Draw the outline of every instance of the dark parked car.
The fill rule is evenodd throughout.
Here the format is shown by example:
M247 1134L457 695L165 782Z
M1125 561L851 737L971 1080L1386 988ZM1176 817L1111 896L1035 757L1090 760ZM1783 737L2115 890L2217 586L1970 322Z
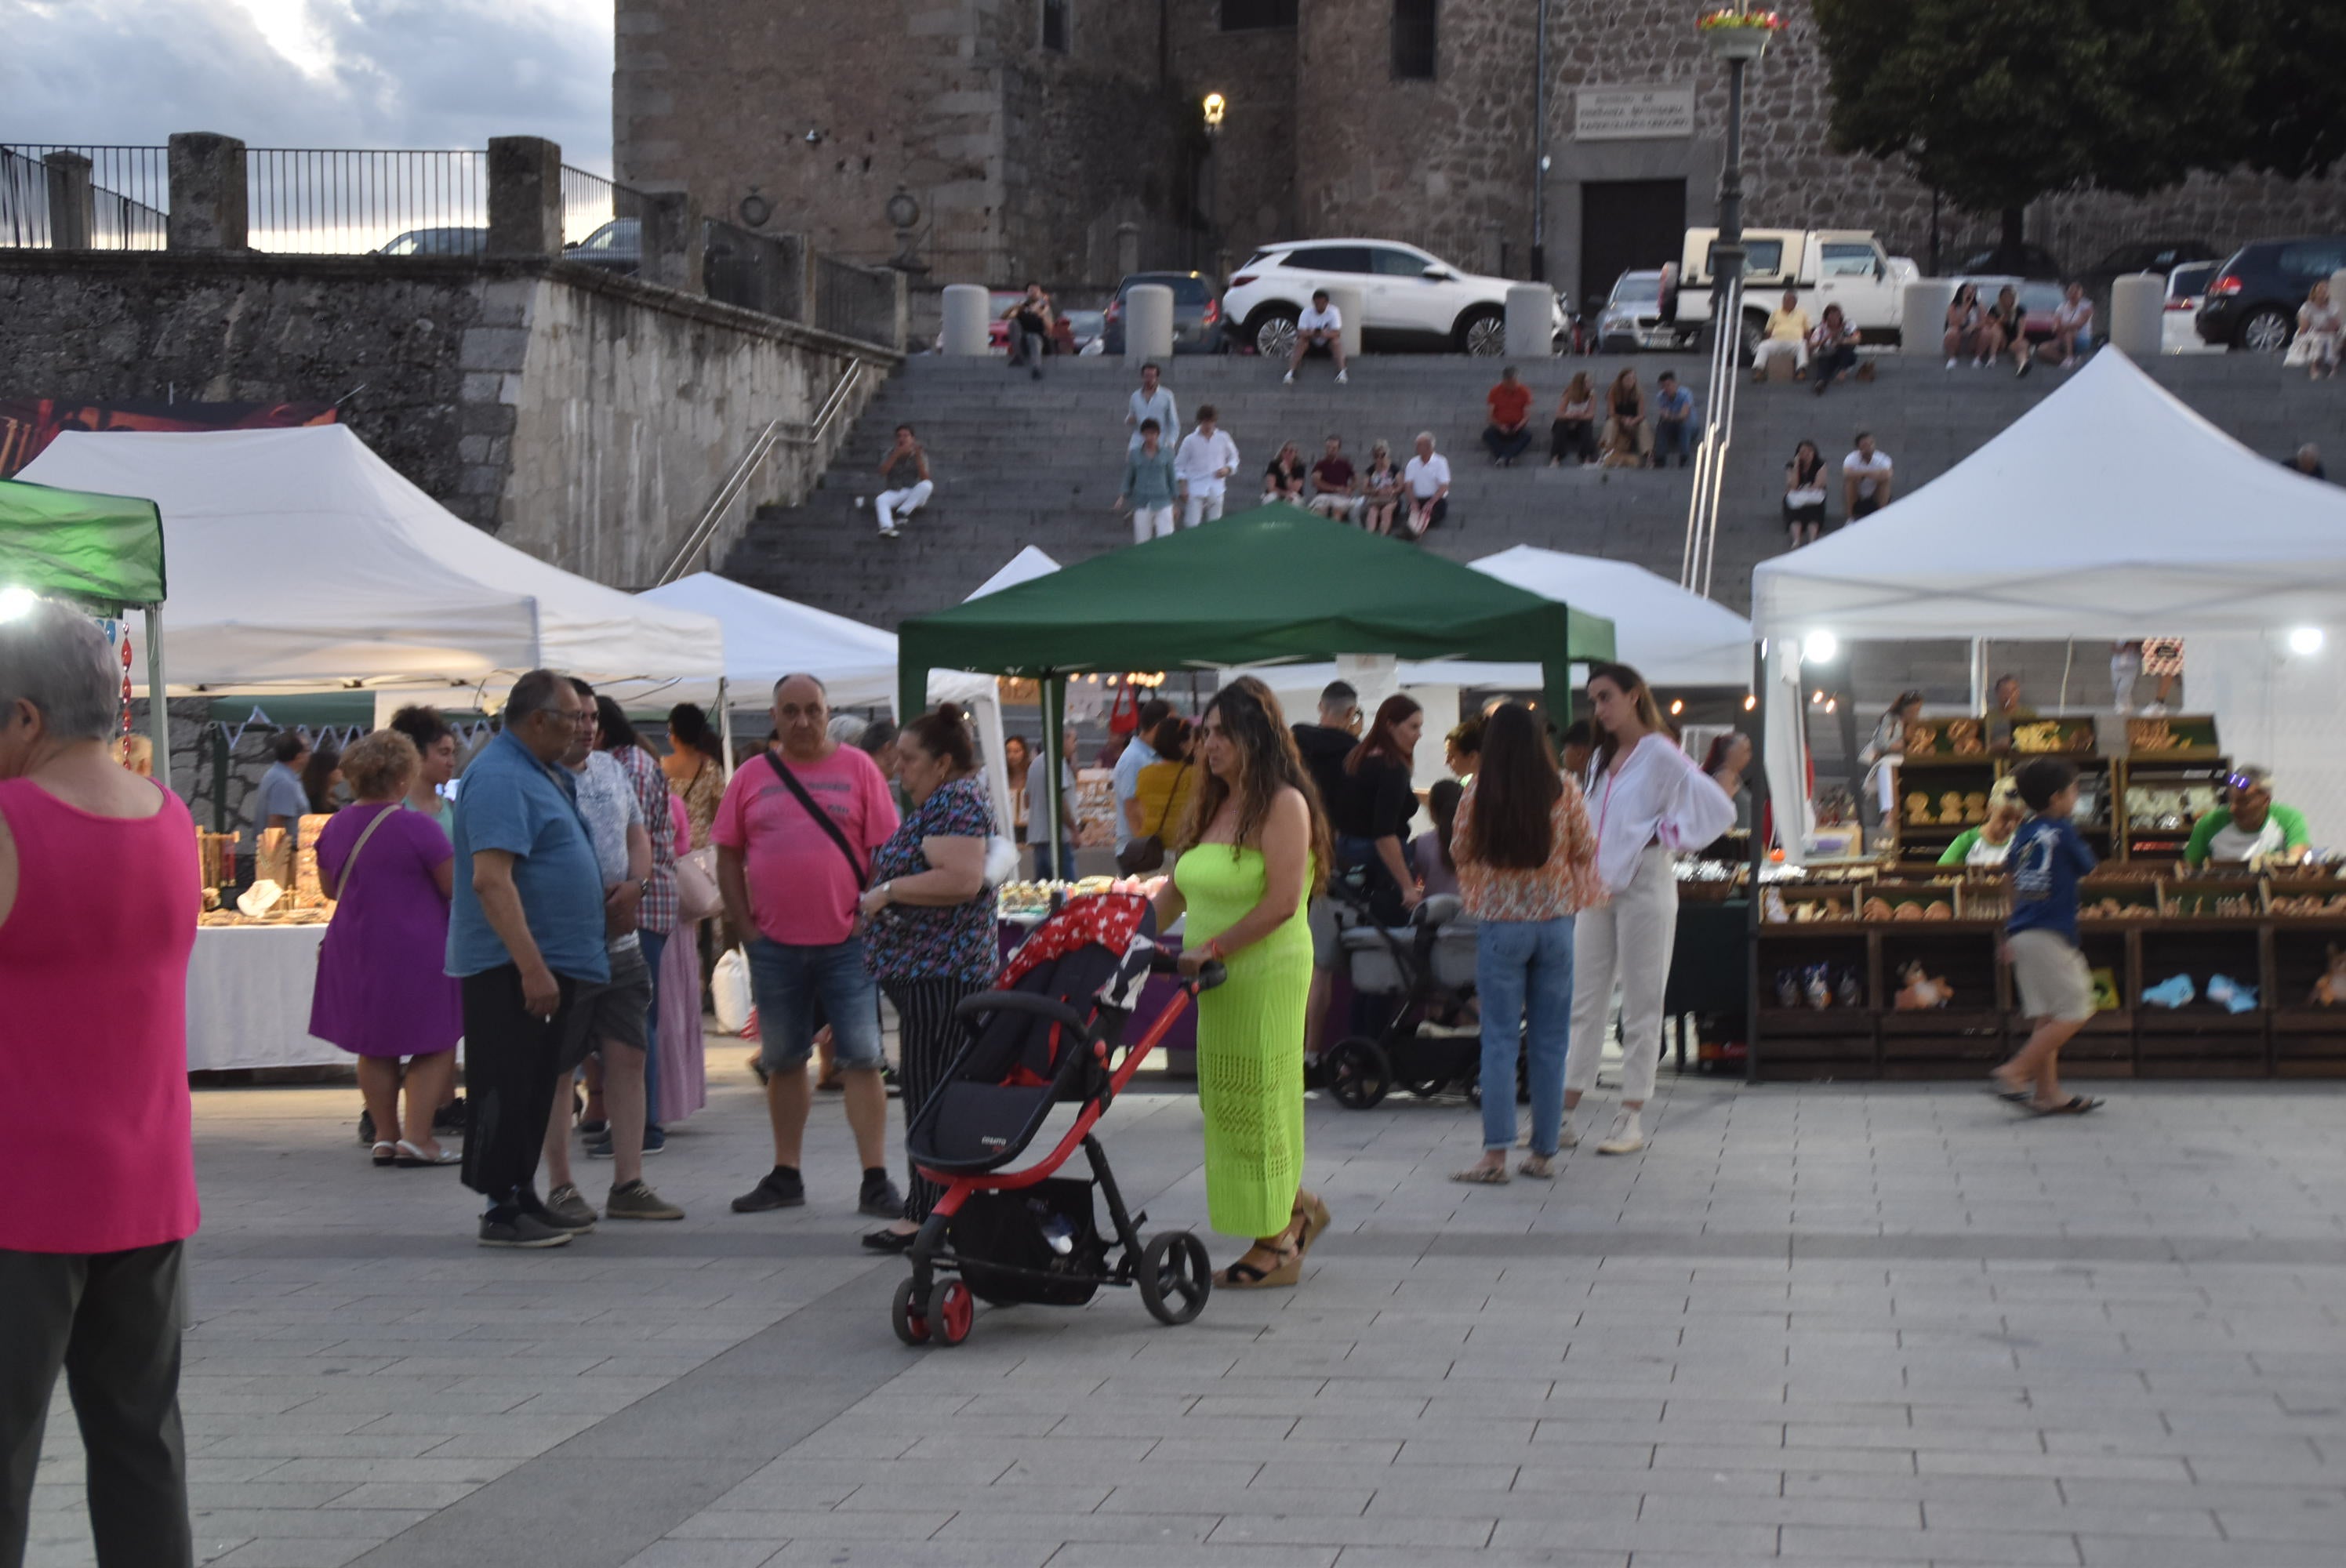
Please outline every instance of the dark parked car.
M1957 275L1976 274L2014 275L2030 280L2052 280L2064 279L2066 275L2056 258L2038 246L2023 245L2018 266L2004 265L1999 247L1991 245L1963 258L1954 270Z
M485 250L488 229L484 227L435 227L405 231L385 243L376 253L393 256L465 256L484 254Z
M2226 260L2209 283L2197 320L2198 335L2208 344L2254 351L2278 352L2287 349L2295 333L2298 311L2313 284L2346 266L2346 235L2258 241L2246 245Z
M1120 280L1115 298L1105 311L1104 353L1120 356L1125 351L1125 308L1129 290L1138 284L1160 284L1170 288L1174 296L1173 348L1176 354L1228 351L1222 337L1219 284L1209 276L1199 272L1158 271L1130 274Z
M641 260L640 220L632 219L617 219L604 224L577 244L566 247L564 259L618 274L635 274L639 270Z
M2106 295L2113 279L2124 275L2151 271L2164 276L2184 263L2220 260L2222 253L2206 240L2168 239L2131 242L2117 246L2078 276L2092 294Z

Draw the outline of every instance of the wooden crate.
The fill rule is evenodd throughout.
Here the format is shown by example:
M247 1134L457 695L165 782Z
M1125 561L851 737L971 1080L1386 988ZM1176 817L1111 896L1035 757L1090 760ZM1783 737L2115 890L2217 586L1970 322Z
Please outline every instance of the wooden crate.
M2286 1077L2346 1077L2346 1008L2283 1007L2271 1014L2273 1064L2276 1075Z

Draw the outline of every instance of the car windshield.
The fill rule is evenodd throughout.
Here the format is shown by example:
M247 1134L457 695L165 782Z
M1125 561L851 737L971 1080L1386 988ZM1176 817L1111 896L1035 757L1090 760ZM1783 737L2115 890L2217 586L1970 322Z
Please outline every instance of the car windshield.
M1744 243L1746 277L1772 277L1780 275L1783 270L1783 243L1780 239L1747 238ZM1708 275L1717 276L1716 242L1707 259Z
M1127 297L1132 287L1141 284L1161 285L1170 289L1177 304L1188 305L1203 304L1213 297L1212 288L1204 279L1186 274L1141 275L1130 279L1119 292L1119 300Z
M1660 281L1658 273L1627 273L1617 280L1611 298L1614 304L1631 304L1658 302L1660 291Z
M617 219L603 225L578 246L578 249L595 251L614 251L636 249L638 244L638 219Z

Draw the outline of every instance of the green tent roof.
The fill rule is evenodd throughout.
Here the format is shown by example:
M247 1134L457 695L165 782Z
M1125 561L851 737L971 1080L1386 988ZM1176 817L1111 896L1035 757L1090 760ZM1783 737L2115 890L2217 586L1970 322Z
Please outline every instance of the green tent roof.
M919 712L930 667L1033 677L1321 660L1343 654L1538 662L1544 665L1550 712L1569 714L1569 664L1613 657L1613 626L1603 617L1515 587L1398 540L1367 534L1291 505L1256 508L1139 545L1114 551L968 603L904 622L898 630L902 712Z
M0 586L22 585L36 592L111 608L159 605L166 596L164 549L158 510L152 501L64 490L16 481L0 480Z

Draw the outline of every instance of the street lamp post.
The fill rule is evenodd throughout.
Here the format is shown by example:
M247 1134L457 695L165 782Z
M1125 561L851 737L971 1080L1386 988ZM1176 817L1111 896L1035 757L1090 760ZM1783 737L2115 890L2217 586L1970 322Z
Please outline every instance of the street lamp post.
M1209 231L1213 240L1212 263L1218 276L1222 272L1223 238L1219 188L1219 142L1227 111L1228 100L1220 92L1206 94L1202 103L1204 125L1209 146Z
M1775 12L1750 10L1747 0L1739 0L1735 6L1708 12L1698 20L1698 32L1715 55L1729 66L1729 97L1723 165L1719 182L1718 238L1713 255L1713 279L1710 324L1713 334L1739 331L1740 322L1723 320L1742 271L1745 255L1742 240L1742 129L1745 76L1749 64L1761 56L1783 21Z

